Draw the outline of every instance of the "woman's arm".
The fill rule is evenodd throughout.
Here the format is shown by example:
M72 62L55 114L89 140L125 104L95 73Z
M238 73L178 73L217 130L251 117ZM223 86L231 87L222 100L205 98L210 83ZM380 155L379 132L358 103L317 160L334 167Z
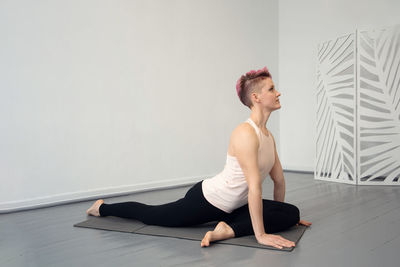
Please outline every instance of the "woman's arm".
M232 142L235 155L244 174L249 188L248 195L248 204L253 228L256 238L266 233L265 232L263 220L262 201L262 186L261 179L258 167L258 154L259 142L256 134L253 128L247 124L242 124L232 133Z
M265 233L263 218L262 191L262 182L258 166L258 150L259 144L257 136L253 128L250 125L244 124L238 127L234 132L232 136L232 142L236 158L237 158L245 176L249 188L248 195L248 201L249 211L255 236L258 242L262 244L269 245L279 248L284 246L289 247L296 245L293 242L276 235L270 235Z
M277 201L284 202L285 196L285 181L283 171L278 155L275 141L272 135L271 135L273 139L274 143L275 161L274 165L271 170L269 174L274 183L274 200Z

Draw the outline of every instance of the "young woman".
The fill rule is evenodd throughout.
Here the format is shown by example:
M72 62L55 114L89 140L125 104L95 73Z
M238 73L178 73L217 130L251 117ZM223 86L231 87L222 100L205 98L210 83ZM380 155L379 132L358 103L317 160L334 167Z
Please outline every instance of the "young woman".
M241 102L252 110L249 119L237 126L232 133L227 154L226 164L223 171L214 177L199 182L189 189L185 196L177 201L160 205L148 205L137 202L128 202L112 204L105 204L103 200L98 200L87 210L87 214L95 216L115 216L140 220L146 224L172 227L189 226L214 221L219 221L215 229L206 233L201 243L202 247L209 246L210 242L248 235L254 235L259 243L279 248L295 246L295 243L280 236L272 234L289 228L297 224L310 225L312 223L300 220L299 209L295 206L284 202L285 194L285 182L274 139L266 127L270 114L281 107L279 100L280 93L276 89L268 69L265 67L257 71L252 70L241 76L236 85L237 93ZM262 199L262 182L269 173L274 183L274 201Z

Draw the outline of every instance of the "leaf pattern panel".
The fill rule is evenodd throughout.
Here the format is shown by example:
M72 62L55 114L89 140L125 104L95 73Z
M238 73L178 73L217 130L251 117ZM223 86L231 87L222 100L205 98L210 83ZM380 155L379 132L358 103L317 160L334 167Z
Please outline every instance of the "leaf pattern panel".
M315 177L317 179L343 182L352 184L356 183L355 152L355 62L356 58L355 53L355 34L349 34L341 37L337 39L322 43L319 47L318 52L317 81L317 135Z
M358 67L358 75L357 79L358 87L358 125L359 129L358 134L358 162L359 184L399 184L400 168L400 76L400 25L395 26L377 30L365 31L360 31L358 35L358 51L357 55Z

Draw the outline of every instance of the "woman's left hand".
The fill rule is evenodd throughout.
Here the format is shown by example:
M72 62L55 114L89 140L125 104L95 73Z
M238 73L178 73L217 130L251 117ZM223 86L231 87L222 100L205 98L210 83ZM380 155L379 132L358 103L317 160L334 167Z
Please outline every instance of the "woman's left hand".
M300 220L298 224L296 225L302 225L307 226L307 227L312 225L312 223L304 220Z

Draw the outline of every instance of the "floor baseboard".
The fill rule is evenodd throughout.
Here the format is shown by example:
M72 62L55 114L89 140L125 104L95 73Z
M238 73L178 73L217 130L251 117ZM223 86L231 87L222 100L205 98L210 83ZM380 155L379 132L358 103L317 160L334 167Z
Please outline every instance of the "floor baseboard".
M72 203L92 200L100 198L106 198L126 195L134 193L165 189L175 188L184 186L191 185L208 177L212 177L212 175L208 175L204 176L200 176L172 179L129 185L97 189L93 190L74 192L66 193L55 195L9 202L0 203L0 214L48 207Z

